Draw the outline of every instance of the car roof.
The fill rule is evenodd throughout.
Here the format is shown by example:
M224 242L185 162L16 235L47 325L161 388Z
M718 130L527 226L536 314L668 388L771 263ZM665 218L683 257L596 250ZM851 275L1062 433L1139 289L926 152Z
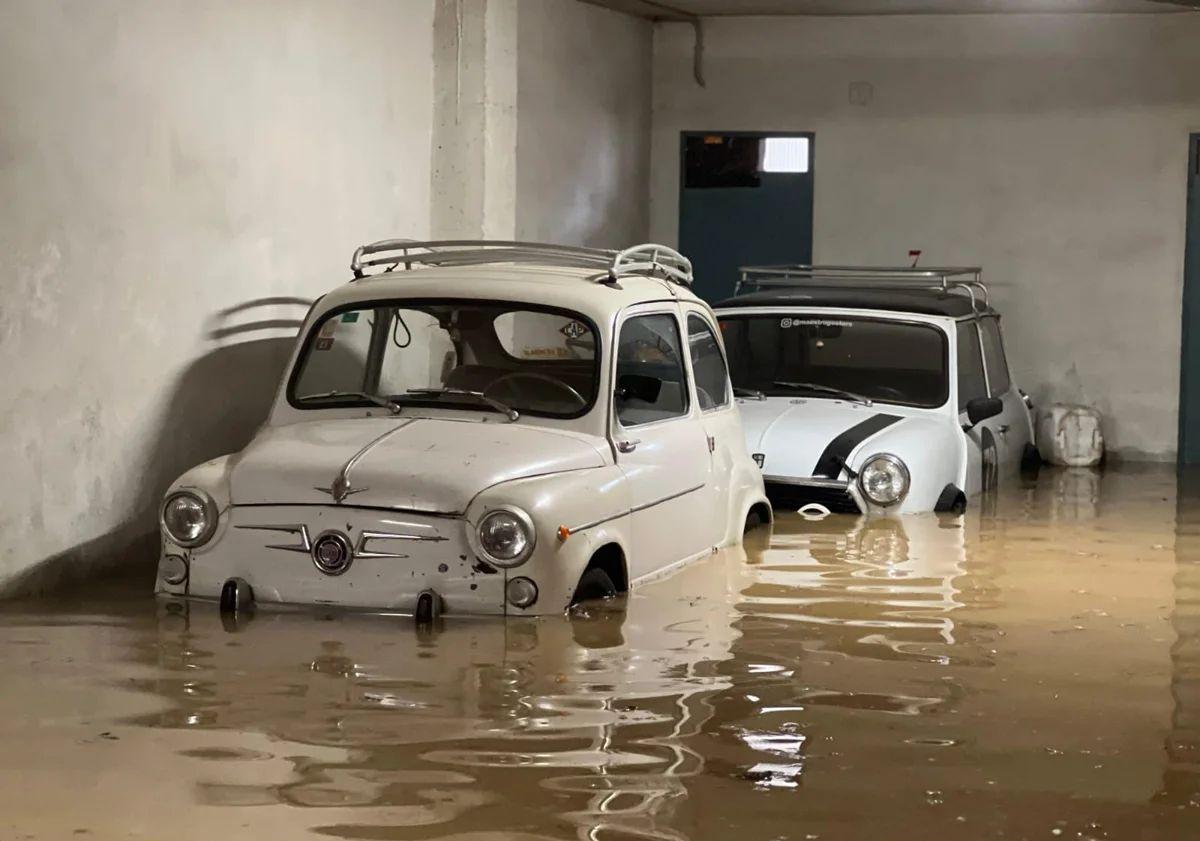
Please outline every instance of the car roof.
M481 299L533 304L576 311L599 322L608 321L624 308L643 302L674 300L708 306L685 286L642 275L621 276L616 283L600 282L596 269L520 263L432 267L370 275L346 284L328 293L320 303L322 313L359 302L395 299Z
M976 304L965 294L928 290L834 287L807 287L764 291L728 298L713 305L716 310L757 307L789 307L859 309L961 318L975 314L996 315L995 310L981 302Z

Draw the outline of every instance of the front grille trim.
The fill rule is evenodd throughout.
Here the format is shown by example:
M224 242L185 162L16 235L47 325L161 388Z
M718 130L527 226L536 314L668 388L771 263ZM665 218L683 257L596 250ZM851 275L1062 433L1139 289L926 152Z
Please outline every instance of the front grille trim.
M816 503L836 514L862 515L862 511L849 489L849 483L843 481L818 479L808 480L766 476L764 480L767 496L775 507L787 510L795 511L810 503Z

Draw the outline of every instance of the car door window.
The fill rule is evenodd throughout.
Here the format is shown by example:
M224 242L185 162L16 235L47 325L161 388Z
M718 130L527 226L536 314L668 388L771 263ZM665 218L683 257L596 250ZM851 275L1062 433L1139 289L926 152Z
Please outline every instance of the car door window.
M959 408L961 412L972 399L988 397L978 331L974 321L957 323L957 347Z
M994 317L988 317L980 321L985 353L985 361L988 380L992 396L1001 396L1010 389L1010 378L999 325L998 319Z
M711 327L703 318L695 314L689 314L687 321L689 350L699 405L702 411L726 406L729 402L728 389L728 374L724 358L719 344Z
M670 314L651 314L627 319L622 326L617 349L617 379L615 395L615 406L618 419L623 426L629 427L685 415L688 411L688 389L682 358L679 326L675 316Z

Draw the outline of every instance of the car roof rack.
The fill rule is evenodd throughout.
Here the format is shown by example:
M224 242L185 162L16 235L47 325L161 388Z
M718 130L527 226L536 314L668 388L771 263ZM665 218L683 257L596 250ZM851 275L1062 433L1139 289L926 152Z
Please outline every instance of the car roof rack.
M361 246L354 253L351 264L355 280L392 272L400 266L410 270L417 266L455 266L512 263L520 263L597 269L596 281L610 283L631 275L654 277L688 287L693 283L692 263L676 250L660 244L648 243L636 245L620 251L532 242L497 240L429 240L389 239ZM368 269L383 267L383 271L368 275Z
M735 288L735 295L772 288L819 287L829 288L842 286L859 289L899 289L947 294L952 292L965 293L970 299L974 310L978 311L980 302L985 307L990 306L988 289L981 278L981 267L902 267L794 264L796 265L750 266L740 267L741 277Z

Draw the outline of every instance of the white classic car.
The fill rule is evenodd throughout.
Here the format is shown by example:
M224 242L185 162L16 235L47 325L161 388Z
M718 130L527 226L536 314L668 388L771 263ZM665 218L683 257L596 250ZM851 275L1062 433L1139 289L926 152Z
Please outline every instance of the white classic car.
M186 473L168 491L161 510L162 547L157 592L219 600L223 610L236 612L257 602L334 605L414 614L422 622L445 612L538 614L560 612L576 602L610 596L740 539L745 526L771 519L759 470L748 455L713 312L689 290L692 269L686 258L663 246L643 245L619 252L512 242L390 240L359 248L352 263L356 279L320 299L309 314L268 421L244 451L208 462Z
M971 495L995 487L1000 477L1037 464L1029 402L1012 381L1004 353L998 314L990 307L979 269L902 269L826 266L746 267L736 295L716 306L751 453L763 469L769 495L778 506L815 513L961 511Z

